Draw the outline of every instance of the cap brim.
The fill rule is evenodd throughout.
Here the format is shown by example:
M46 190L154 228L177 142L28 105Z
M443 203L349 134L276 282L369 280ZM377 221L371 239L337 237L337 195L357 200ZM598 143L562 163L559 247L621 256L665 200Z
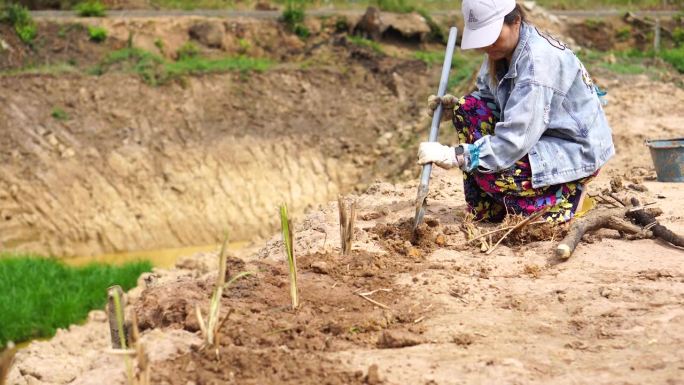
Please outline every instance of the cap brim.
M461 45L462 50L486 47L494 43L500 35L503 26L504 18L495 21L490 24L476 30L472 30L467 28L464 29Z

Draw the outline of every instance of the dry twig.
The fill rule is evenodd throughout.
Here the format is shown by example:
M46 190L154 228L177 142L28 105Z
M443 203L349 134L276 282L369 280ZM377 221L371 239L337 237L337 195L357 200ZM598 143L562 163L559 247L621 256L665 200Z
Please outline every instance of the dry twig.
M390 309L388 306L383 304L368 297L368 296L363 293L357 293L360 297L382 308L386 309Z

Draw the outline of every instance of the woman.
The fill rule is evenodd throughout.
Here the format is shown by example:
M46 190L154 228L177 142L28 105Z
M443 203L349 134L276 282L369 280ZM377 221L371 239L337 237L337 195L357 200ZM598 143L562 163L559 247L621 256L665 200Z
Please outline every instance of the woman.
M443 168L460 167L464 172L465 197L470 209L478 219L500 222L508 212L528 216L543 210L546 220L561 222L571 219L581 203L586 184L614 153L611 131L604 114L598 92L582 63L565 45L526 22L524 11L514 0L464 0L462 4L465 26L461 49L477 48L486 55L477 78L477 91L460 99L448 94L441 98L431 96L428 101L431 116L438 103L443 105L443 120L452 120L459 134L461 144L453 148L434 142L420 143L419 164L434 163Z

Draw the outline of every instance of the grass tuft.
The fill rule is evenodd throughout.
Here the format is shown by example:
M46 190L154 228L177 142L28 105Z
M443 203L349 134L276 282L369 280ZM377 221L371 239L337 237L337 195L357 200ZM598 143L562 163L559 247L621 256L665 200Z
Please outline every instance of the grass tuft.
M372 2L381 10L386 12L403 13L410 13L416 11L416 6L412 3L416 3L415 2L404 0L376 0Z
M77 4L75 8L77 15L81 17L102 17L106 16L106 9L105 5L98 0L88 1Z
M670 64L681 73L684 73L684 46L680 46L680 47L673 49L663 51L662 50L660 54L663 59Z
M267 70L272 66L272 62L266 59L241 56L230 57L215 59L211 59L200 57L195 57L168 63L165 66L167 73L170 77L192 74L213 73L234 71L245 72L254 71L259 72Z
M273 64L269 59L255 58L244 56L228 57L213 59L192 55L191 56L186 52L181 55L178 61L166 61L160 56L141 49L133 47L111 52L103 62L90 71L96 75L102 75L114 67L138 74L144 82L153 86L160 85L189 74L215 73L237 71L244 73L251 71L261 72L270 68Z
M305 13L305 5L306 1L298 0L288 0L285 8L281 16L281 20L288 28L291 31L301 38L306 39L310 34L309 29L304 25Z
M193 58L199 56L201 52L200 48L192 42L188 41L179 48L176 53L176 58L179 60L183 60Z
M0 256L0 294L0 335L0 349L10 341L20 342L35 338L52 337L57 329L66 327L85 319L89 311L104 307L107 297L106 291L109 286L118 284L125 290L134 287L140 274L151 270L152 264L146 261L130 263L120 266L93 264L78 268L70 267L56 260L32 256L4 255Z
M358 46L370 48L375 52L381 54L385 54L381 46L378 42L357 36L348 35L347 37L350 42Z
M90 40L94 42L100 43L105 41L108 35L106 28L94 26L89 26L88 28L88 32Z
M37 34L37 28L35 23L31 17L27 8L22 5L13 3L4 7L0 19L7 22L12 25L19 38L26 44L31 45Z
M52 117L57 120L64 121L69 119L69 115L61 108L60 107L56 107L52 109L51 115Z
M451 74L448 85L448 91L460 86L472 78L474 74L479 68L482 62L482 55L469 53L458 52L453 55L452 61ZM443 64L444 58L444 52L440 51L415 51L414 58L422 61L430 66ZM467 93L472 90L460 90Z

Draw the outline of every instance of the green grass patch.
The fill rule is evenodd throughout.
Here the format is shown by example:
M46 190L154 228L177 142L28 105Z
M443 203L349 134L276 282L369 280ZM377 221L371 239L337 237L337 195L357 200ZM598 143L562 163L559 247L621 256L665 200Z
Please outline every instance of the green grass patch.
M110 286L116 284L121 285L124 291L134 287L140 274L151 270L152 266L150 262L133 262L121 266L101 265L95 264L77 268L67 266L59 261L32 256L20 256L4 254L0 256L0 323L0 348L4 347L8 341L20 342L35 338L52 337L57 330L86 319L88 311L104 307L107 295L105 290Z
M177 51L176 56L178 60L183 60L196 57L201 53L200 49L197 45L192 42L187 42L181 46Z
M165 66L168 76L173 77L191 74L197 74L238 71L243 72L255 71L261 72L269 69L273 64L270 60L243 56L229 57L225 58L211 59L200 57L195 57L168 63Z
M35 23L31 17L27 8L19 4L12 3L3 7L0 19L4 22L6 22L12 25L19 38L26 44L31 45L37 34L37 28Z
M79 70L73 64L69 63L61 63L37 66L30 66L22 68L8 69L9 70L0 71L0 76L34 75L57 75L67 73L74 73Z
M101 75L115 68L128 72L136 73L147 83L151 85L161 85L171 80L179 78L185 75L194 75L206 73L213 73L237 71L245 73L251 71L265 71L272 66L273 62L267 59L241 56L212 59L194 55L190 56L186 55L181 56L177 61L166 61L161 57L150 52L134 47L111 52L103 62L91 70L91 74Z
M54 119L62 121L68 120L69 118L68 114L61 108L60 107L56 107L52 109L51 115Z
M620 62L614 63L602 63L600 66L614 73L621 74L633 75L638 74L642 74L646 72L646 69L643 64L630 63Z
M417 10L417 2L413 1L401 0L373 0L372 4L376 5L380 10L388 12L403 13L408 13L413 12Z
M106 16L106 6L99 1L95 0L96 1L87 1L77 4L74 8L78 16L83 17L102 17Z
M545 8L555 9L580 10L606 8L627 9L651 9L663 7L663 0L575 0L538 0L537 3ZM671 5L681 7L684 3L682 0L675 0L668 3Z
M651 50L639 50L635 48L623 51L601 52L590 50L582 50L577 53L578 56L589 70L591 73L593 68L599 67L617 74L647 74L656 78L660 78L672 70L667 66L662 65L662 61L669 63L674 69L681 73L684 73L684 47L663 50L657 53ZM663 61L653 60L659 58Z
M89 26L88 29L88 33L90 40L96 42L100 43L105 41L108 35L107 31L105 28L96 26Z
M684 73L684 46L680 46L680 47L673 49L661 51L660 55L664 60L672 65L676 69L681 73Z
M452 90L458 87L471 78L480 67L483 60L483 56L478 54L469 54L465 55L455 51L452 61L452 66L451 75L449 80L447 89ZM463 92L469 92L467 89Z
M287 2L280 19L290 30L302 39L305 39L310 36L310 32L304 23L305 15L305 8L307 1L299 0L289 0Z
M381 46L378 42L364 38L351 35L347 37L351 43L362 47L366 47L371 49L377 53L384 54L384 52Z
M680 27L675 27L672 33L673 39L673 40L677 47L684 45L684 28Z
M479 54L464 53L461 51L455 51L452 59L451 72L448 85L448 90L452 90L472 77L473 73L478 70L483 60L483 56ZM437 65L441 67L444 60L444 52L440 51L416 51L414 54L414 58L422 61L430 66Z
M358 0L354 1L332 0L299 0L309 4L313 7L327 7L331 6L337 9L363 9L369 5L373 5L385 10L395 12L410 12L421 8L429 10L453 10L460 11L460 3L452 0ZM606 8L629 9L650 9L663 7L663 0L539 0L538 3L543 6L554 9L580 10ZM155 8L170 9L254 9L257 0L150 0L151 5ZM682 7L684 0L669 0L667 5L671 8ZM292 0L272 0L271 2L284 7Z
M125 72L132 72L137 74L147 83L153 85L159 84L164 82L166 77L164 73L164 60L162 57L141 49L133 47L134 48L126 48L111 52L103 62L91 70L91 74L100 75L115 67L119 68Z

